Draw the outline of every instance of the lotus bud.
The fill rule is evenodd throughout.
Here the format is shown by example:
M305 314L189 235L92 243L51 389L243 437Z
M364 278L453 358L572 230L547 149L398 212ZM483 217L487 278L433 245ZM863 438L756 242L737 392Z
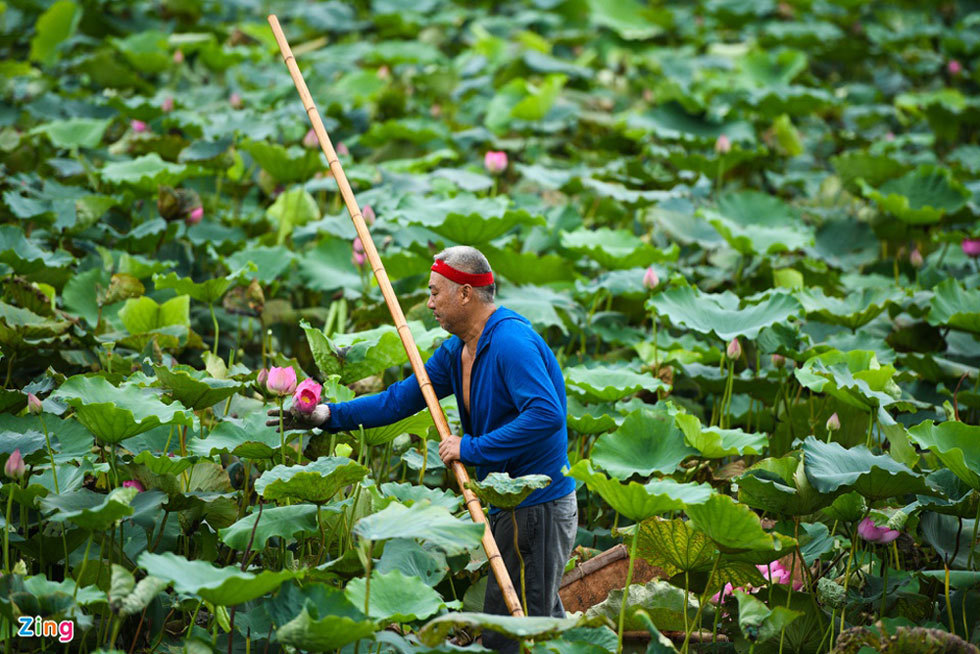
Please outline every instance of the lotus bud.
M729 359L734 360L738 359L741 355L742 351L740 343L736 337L729 342L727 346L726 355Z
M484 165L486 170L494 175L499 174L506 170L508 163L508 158L506 152L500 151L486 151L484 159Z
M376 73L376 74L379 79L386 80L391 78L391 75L389 67L385 65L380 66Z
M771 356L772 364L778 369L783 368L786 364L786 357L778 353Z
M311 378L307 378L297 386L296 390L293 396L293 408L299 412L308 415L312 413L316 408L320 400L322 389L321 385Z
M23 559L19 559L12 569L12 574L17 575L24 576L28 576L28 571L26 563Z
M439 118L442 113L442 108L440 104L435 103L430 106L429 112L431 117L435 118Z
M232 108L237 110L243 108L243 100L240 94L234 91L229 98L229 103Z
M268 389L272 393L284 396L291 395L296 389L297 383L295 370L291 367L273 367L269 370L266 385Z
M161 106L161 110L165 113L171 112L174 108L175 103L173 97L167 97L162 101Z
M28 410L31 415L40 415L43 411L42 403L36 395L32 393L28 393L28 400L27 404Z
M342 142L338 142L336 149L336 153L340 156L346 156L350 154L348 147Z
M825 577L820 577L817 583L817 598L820 603L834 610L839 609L844 607L846 603L846 595L843 587L832 579Z
M885 527L878 527L870 517L866 517L858 524L858 535L868 542L886 544L891 542L898 538L901 532Z
M199 223L202 220L204 213L203 207L199 206L194 208L189 212L185 218L185 222L187 225L191 225Z
M179 65L183 63L185 59L183 52L179 49L174 52L173 57L173 63Z
M909 260L912 266L916 268L921 268L924 262L922 255L918 248L914 248L909 256Z
M257 376L256 383L258 387L262 390L267 390L267 383L269 372L267 368L262 368L259 372Z
M895 135L892 131L888 131L885 135L885 139L890 142L895 140Z
M4 468L6 476L18 480L23 478L26 470L24 460L19 449L15 449L13 453L8 458Z
M363 245L359 237L355 237L353 244L353 262L358 266L363 266L366 260L366 256L364 253Z
M319 147L319 141L315 131L311 128L302 139L302 143L304 147L312 149Z
M959 61L951 58L947 65L947 69L948 73L952 76L957 76L961 74L963 69Z
M835 411L827 420L825 426L828 432L833 432L839 430L841 426L840 420L838 415Z
M135 132L140 133L147 131L148 127L144 121L136 120L131 120L130 125L131 129Z
M659 277L652 266L645 271L642 282L645 287L652 290L658 286L660 282Z
M122 483L122 487L127 488L135 488L139 492L143 492L146 490L143 486L139 481L133 480L127 480Z
M728 153L731 149L731 141L725 134L721 134L717 139L714 147L717 154L724 154Z
M980 256L980 238L969 238L963 240L961 244L962 251L968 256L974 258Z
M362 209L362 216L366 223L370 226L374 224L376 220L376 214L371 205L365 205Z

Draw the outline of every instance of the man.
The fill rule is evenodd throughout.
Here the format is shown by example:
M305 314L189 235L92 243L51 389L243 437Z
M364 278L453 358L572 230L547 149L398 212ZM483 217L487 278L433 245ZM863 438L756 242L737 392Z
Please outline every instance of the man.
M524 560L528 615L565 617L557 589L578 528L574 481L560 472L567 464L566 401L563 376L552 351L523 316L494 304L495 283L486 257L473 247L455 246L436 255L430 273L428 307L442 328L452 334L424 365L438 398L456 394L463 436L450 436L439 444L440 456L446 464L456 459L477 467L478 480L493 472L505 472L514 477L530 474L546 474L553 480L549 486L532 492L516 511L519 545ZM393 423L426 407L414 374L380 393L344 403L321 405L314 413L313 424L294 414L295 426L319 426L332 432ZM519 586L520 571L510 516L491 506L490 526L512 580ZM490 575L485 597L485 613L509 614L494 576ZM506 652L517 652L518 644L495 633L484 634L484 646Z

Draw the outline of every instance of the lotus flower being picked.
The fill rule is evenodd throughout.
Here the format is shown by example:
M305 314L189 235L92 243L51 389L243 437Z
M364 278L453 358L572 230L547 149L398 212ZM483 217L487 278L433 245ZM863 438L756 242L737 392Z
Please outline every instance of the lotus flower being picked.
M296 390L297 382L295 370L291 367L273 367L269 370L266 382L266 386L271 393L283 396L290 395Z
M293 408L297 411L304 414L311 414L316 408L320 400L322 389L321 385L310 377L299 384L293 396Z

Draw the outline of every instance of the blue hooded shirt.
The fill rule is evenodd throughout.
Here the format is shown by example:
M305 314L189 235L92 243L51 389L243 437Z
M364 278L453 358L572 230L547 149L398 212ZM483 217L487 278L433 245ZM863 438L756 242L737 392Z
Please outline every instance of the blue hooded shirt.
M574 481L560 471L569 465L567 454L566 396L563 376L553 352L525 318L506 308L498 307L488 319L479 340L471 371L469 413L462 402L462 340L454 336L445 341L424 365L438 398L455 393L463 432L460 451L461 461L477 467L477 479L482 480L489 472L506 472L512 477L534 474L548 475L553 480L549 486L533 491L519 506L530 506L563 497L574 490ZM426 407L416 376L412 375L391 385L383 392L344 403L328 404L332 416L323 428L333 432L386 425L414 414Z

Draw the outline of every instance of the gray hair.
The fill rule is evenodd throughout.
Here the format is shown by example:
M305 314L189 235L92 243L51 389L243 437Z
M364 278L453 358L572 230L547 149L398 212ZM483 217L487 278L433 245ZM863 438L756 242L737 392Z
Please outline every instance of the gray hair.
M434 256L434 260L440 260L460 271L473 274L479 274L492 272L489 262L479 250L470 246L461 245L447 248ZM496 283L485 286L472 288L483 302L492 303L494 299Z

